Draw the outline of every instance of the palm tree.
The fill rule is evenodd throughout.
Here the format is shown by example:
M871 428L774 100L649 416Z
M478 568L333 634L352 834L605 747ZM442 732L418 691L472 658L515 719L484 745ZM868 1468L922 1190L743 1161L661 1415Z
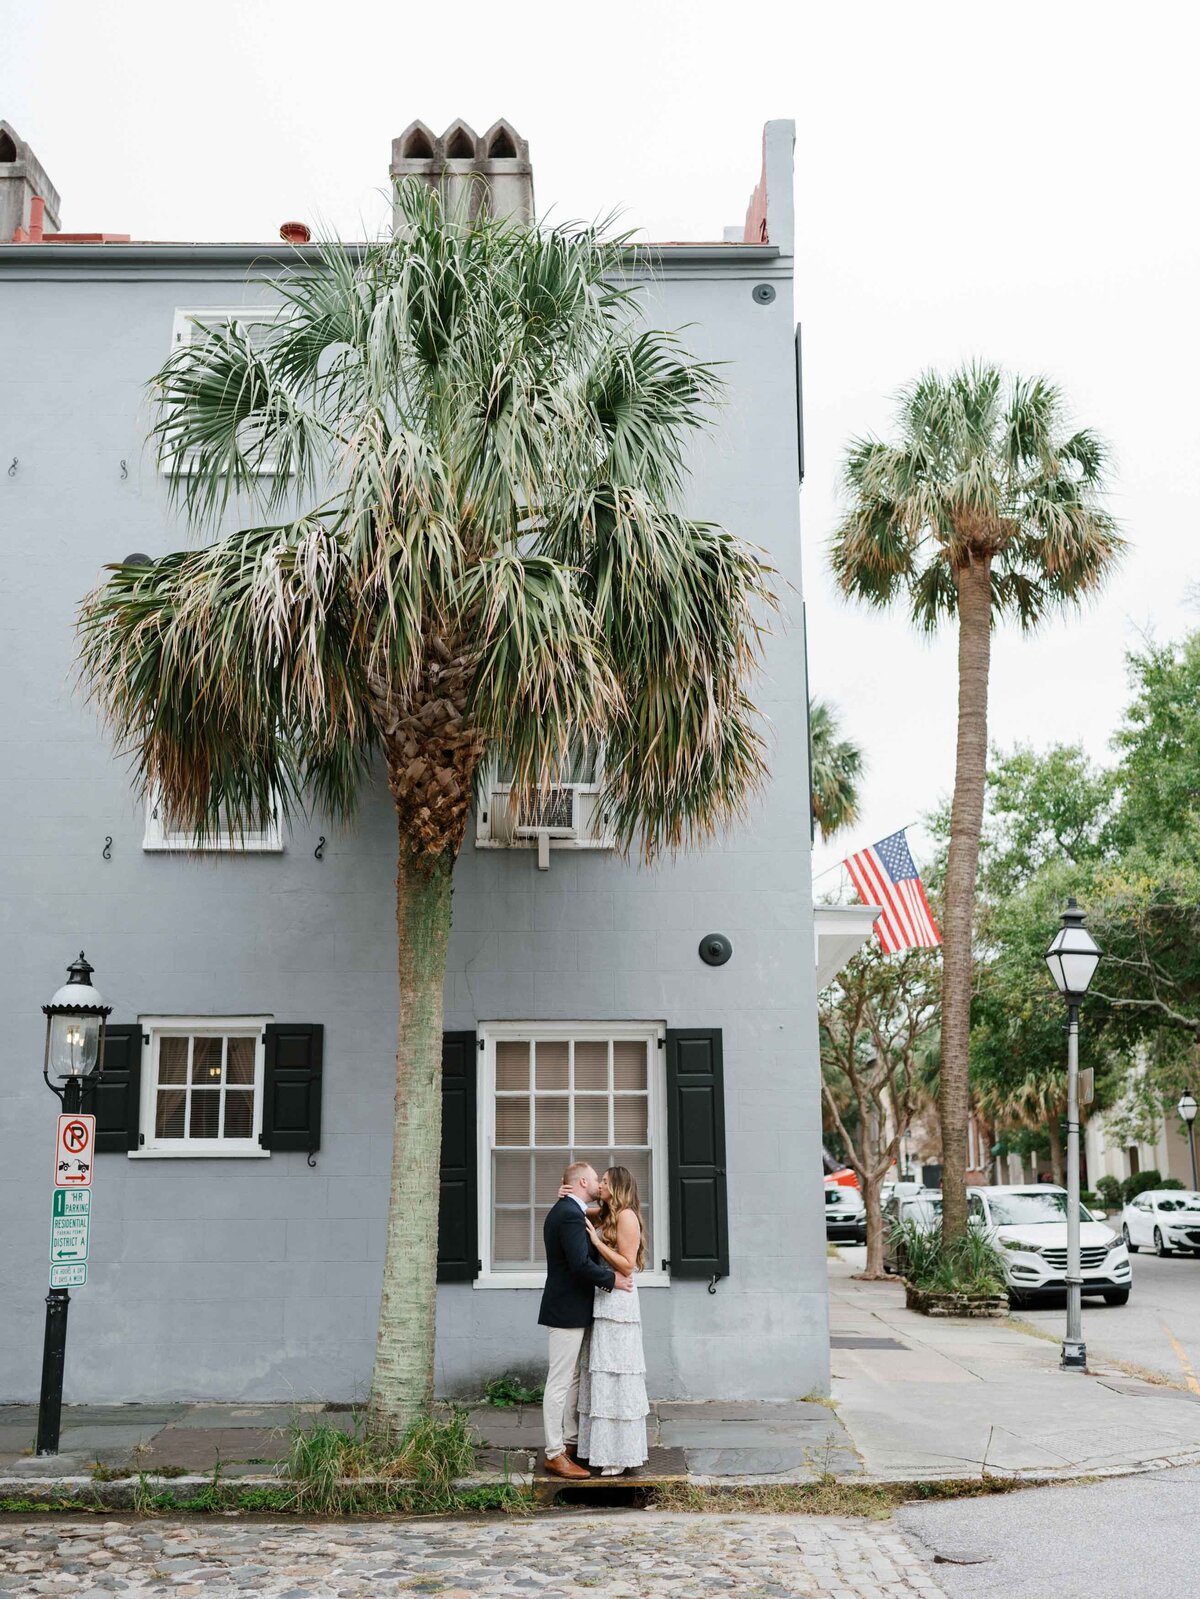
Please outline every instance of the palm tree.
M958 730L949 851L945 888L940 1111L944 1167L943 1227L948 1239L966 1231L965 1180L973 909L984 798L991 630L998 620L1012 616L1024 630L1098 589L1113 569L1125 544L1102 500L1109 451L1091 430L1068 430L1062 393L1045 379L1008 377L994 366L974 363L946 377L929 371L898 396L896 441L852 440L843 472L849 508L833 537L830 560L843 593L881 609L903 599L917 628L932 633L945 618L958 620Z
M857 821L859 798L858 783L863 771L863 756L860 747L840 734L836 709L825 700L812 699L809 708L812 811L824 840Z
M603 815L622 850L636 843L646 858L702 840L741 812L766 771L757 713L748 696L774 580L752 549L721 528L681 513L685 441L705 423L717 388L711 368L688 359L673 335L638 328L635 292L621 284L624 240L446 215L436 193L415 185L401 190L402 225L395 236L363 247L323 246L318 265L285 270L274 282L285 314L273 323L234 325L171 357L154 380L159 450L190 520L207 531L241 498L262 490L252 524L149 566L117 566L81 607L81 674L176 827L257 827L277 804L288 816L314 802L347 819L381 759L398 820L399 1029L392 1178L382 1300L369 1412L374 1431L405 1427L432 1402L443 987L451 913L451 878L480 772L502 741L516 793L534 801L577 750L604 749Z

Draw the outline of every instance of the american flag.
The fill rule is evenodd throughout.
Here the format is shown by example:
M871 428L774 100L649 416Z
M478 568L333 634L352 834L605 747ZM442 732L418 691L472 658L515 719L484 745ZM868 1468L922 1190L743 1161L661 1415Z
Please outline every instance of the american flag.
M863 903L881 905L882 913L875 923L875 929L884 952L893 953L912 948L932 948L940 945L941 939L919 875L906 841L906 830L902 829L867 848L850 856L843 862Z

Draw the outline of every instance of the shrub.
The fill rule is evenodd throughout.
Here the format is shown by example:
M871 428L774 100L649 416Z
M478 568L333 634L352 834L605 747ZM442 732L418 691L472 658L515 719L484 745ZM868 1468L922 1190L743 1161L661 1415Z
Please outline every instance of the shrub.
M409 1508L418 1507L430 1512L450 1507L454 1500L454 1480L471 1474L475 1463L475 1446L466 1411L455 1408L446 1420L431 1415L416 1419L398 1442L367 1435L363 1416L356 1413L349 1433L323 1422L309 1429L297 1421L291 1427L291 1449L285 1474L294 1481L296 1509L337 1513L351 1511L361 1496L355 1489L363 1480L414 1489Z
M970 1228L965 1235L945 1244L940 1228L930 1229L905 1221L894 1228L894 1238L903 1256L905 1277L914 1287L933 1292L993 1296L1005 1292L1006 1286L1002 1260L997 1246L978 1228Z
M1124 1180L1121 1185L1122 1203L1128 1203L1140 1194L1147 1191L1172 1186L1183 1186L1171 1179L1164 1180L1158 1170L1150 1169L1132 1175Z
M505 1374L487 1381L484 1393L485 1403L498 1408L509 1408L526 1405L540 1405L544 1396L544 1383L528 1383L517 1375Z
M1121 1180L1110 1174L1106 1174L1099 1179L1096 1186L1098 1195L1103 1205L1109 1209L1119 1209L1123 1202L1123 1186Z

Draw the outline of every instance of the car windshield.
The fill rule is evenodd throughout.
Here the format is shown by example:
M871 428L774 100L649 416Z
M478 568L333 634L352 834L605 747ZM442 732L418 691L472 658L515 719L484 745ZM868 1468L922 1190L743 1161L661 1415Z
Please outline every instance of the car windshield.
M1062 1222L1067 1216L1066 1194L1060 1191L1049 1190L994 1194L988 1194L987 1201L993 1222L998 1225L1025 1225ZM1086 1207L1080 1205L1081 1218L1087 1222L1094 1219Z
M1182 1192L1158 1198L1155 1202L1158 1209L1164 1212L1181 1211L1187 1211L1191 1212L1200 1211L1200 1193L1192 1192Z

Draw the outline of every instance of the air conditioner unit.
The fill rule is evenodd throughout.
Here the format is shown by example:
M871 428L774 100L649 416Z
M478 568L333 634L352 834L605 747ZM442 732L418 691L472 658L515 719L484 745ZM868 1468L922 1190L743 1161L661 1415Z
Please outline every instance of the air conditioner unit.
M577 806L578 788L572 785L552 788L545 793L529 800L517 818L514 831L517 837L536 837L542 834L561 839L569 839L578 837Z

